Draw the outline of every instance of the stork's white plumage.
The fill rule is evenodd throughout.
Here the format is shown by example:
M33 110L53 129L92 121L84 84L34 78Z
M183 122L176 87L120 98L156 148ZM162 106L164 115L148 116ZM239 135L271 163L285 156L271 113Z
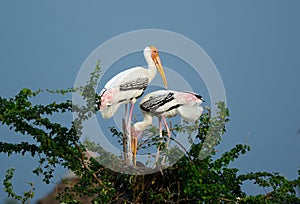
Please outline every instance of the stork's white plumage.
M148 70L147 68L139 67L132 68L119 73L106 83L100 94L101 100L99 108L103 118L111 118L114 114L121 104L126 104L136 100L137 98L141 96L148 85L154 78L158 70L163 80L165 88L167 88L167 82L157 49L153 46L144 48L144 56L146 61L148 65Z
M133 154L134 160L137 150L137 144L138 138L146 128L152 124L152 120L154 116L159 117L159 129L160 137L162 137L162 128L161 119L165 126L167 131L168 137L167 146L170 139L171 133L168 126L166 122L166 118L172 117L178 114L185 120L189 122L198 120L201 115L203 111L203 107L199 106L202 104L203 100L202 96L192 92L181 92L170 90L160 90L148 94L141 100L140 104L140 108L143 114L144 120L133 125L133 137L132 141L133 149Z
M130 126L134 103L135 103L137 98L141 96L148 85L154 78L158 70L163 80L165 86L167 89L167 82L157 49L153 45L145 48L143 53L146 61L148 65L148 70L147 68L139 67L132 68L119 73L106 83L100 94L101 99L98 105L100 111L103 118L107 119L112 117L115 113L121 104L125 104L125 120L127 132L128 142L129 140L128 150L131 154L130 139L131 135L130 130ZM129 114L127 117L127 105L129 102L131 104Z

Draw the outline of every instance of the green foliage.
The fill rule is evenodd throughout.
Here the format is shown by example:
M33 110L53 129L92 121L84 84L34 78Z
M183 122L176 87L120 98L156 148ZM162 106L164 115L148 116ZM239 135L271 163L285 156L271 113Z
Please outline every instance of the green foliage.
M13 131L34 139L35 143L22 142L18 143L0 142L0 152L8 155L29 153L33 157L39 157L38 165L32 172L37 175L41 175L45 183L51 183L55 167L59 165L72 170L78 177L78 181L67 186L64 191L58 194L57 198L63 203L80 203L74 198L86 196L91 197L94 203L207 203L299 203L300 199L296 195L295 189L300 188L300 176L294 180L289 180L277 173L260 172L244 174L239 174L239 170L230 166L231 162L250 150L249 146L239 144L230 150L221 155L216 154L214 147L221 142L221 138L225 131L225 125L229 120L229 112L224 102L217 103L218 110L215 116L211 116L210 111L206 111L194 125L180 124L173 126L173 134L183 131L189 135L196 130L197 132L196 139L193 143L190 150L183 155L173 166L152 174L140 175L128 175L115 172L102 165L87 154L85 147L101 156L100 159L112 159L104 162L120 164L120 158L110 155L99 145L87 140L83 144L79 140L82 134L81 130L84 121L96 113L95 108L95 90L100 72L99 62L85 87L72 88L64 90L46 91L39 90L34 92L27 88L23 89L13 98L6 98L0 97L0 120L2 124L7 126ZM61 102L53 101L48 104L34 104L32 99L40 96L40 93L56 94L63 95L79 91L86 103L80 106L73 104L68 99ZM5 190L9 197L27 204L34 195L34 186L29 183L31 189L22 196L15 194L12 182L14 170L8 168L3 184ZM272 189L264 195L248 196L241 188L244 181L252 181L260 187ZM67 114L71 112L76 113L77 117L66 126L54 121L52 116L56 114ZM145 148L161 141L154 137L143 144ZM115 129L111 128L113 134L121 140L122 134ZM148 131L157 136L157 130L153 127ZM179 151L174 148L168 151ZM219 159L212 159L218 155ZM68 179L62 182L69 183ZM171 162L174 158L168 158Z
M17 201L19 201L23 204L28 203L30 203L30 198L31 200L34 196L34 192L35 188L33 184L34 183L28 183L30 186L31 187L30 190L24 193L23 196L18 195L14 192L12 183L12 179L14 174L15 169L13 168L11 168L6 171L5 178L3 182L4 187L4 191L8 194L8 196Z
M286 203L299 203L300 199L295 196L296 192L296 188L300 186L300 173L298 170L298 178L294 180L291 181L286 178L283 176L279 175L279 173L259 172L253 173L253 172L243 175L241 175L237 178L242 181L253 180L255 184L263 188L268 187L272 189L272 191L271 191L265 195L251 196L244 199L244 201L249 203L250 202L254 203L259 199L269 203L275 202Z

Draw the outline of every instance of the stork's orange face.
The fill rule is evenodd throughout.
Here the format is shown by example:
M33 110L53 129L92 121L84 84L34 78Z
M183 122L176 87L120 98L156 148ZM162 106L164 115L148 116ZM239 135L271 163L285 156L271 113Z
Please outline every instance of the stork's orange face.
M150 48L152 52L151 55L152 59L154 62L156 66L156 67L160 74L164 83L165 88L167 89L168 84L167 83L166 77L162 66L160 58L158 52L157 48L153 46L148 47Z
M158 51L156 47L152 46L148 47L150 48L152 52L151 56L153 60L158 56L159 56L158 53Z

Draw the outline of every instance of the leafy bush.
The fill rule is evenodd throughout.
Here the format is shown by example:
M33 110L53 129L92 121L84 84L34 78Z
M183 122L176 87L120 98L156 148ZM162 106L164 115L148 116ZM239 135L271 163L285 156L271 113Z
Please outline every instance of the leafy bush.
M212 159L217 153L213 149L219 143L225 131L225 123L229 121L229 112L223 102L218 102L218 112L215 117L211 117L209 111L203 114L197 123L197 137L190 150L183 155L173 166L152 174L140 175L128 175L115 172L107 168L86 154L86 144L101 155L108 154L103 148L92 143L82 144L79 139L81 135L80 128L85 120L95 114L94 103L95 98L89 96L94 95L99 69L99 63L86 86L75 89L71 89L54 91L46 90L33 91L27 88L23 89L13 98L0 98L0 120L3 125L7 125L11 130L33 138L36 142L32 144L26 142L14 143L0 142L0 152L5 153L9 156L13 154L21 154L30 153L33 158L38 156L39 162L32 172L37 175L42 175L44 182L48 184L53 177L54 168L59 165L69 169L78 176L77 182L65 188L64 192L58 194L57 199L64 203L76 203L75 197L87 196L93 198L93 203L184 203L188 202L193 203L300 203L300 199L296 195L296 190L300 184L300 170L298 179L289 180L277 173L260 172L240 174L238 169L229 167L230 163L249 150L249 146L239 144L227 152L221 155L219 159ZM51 102L45 105L32 103L32 98L37 97L40 93L57 94L65 94L80 91L87 102L85 106L75 106L68 100L60 102ZM23 203L29 203L34 195L34 185L30 183L30 190L21 196L15 194L12 184L14 169L8 169L3 183L5 191L10 197ZM270 187L272 190L264 195L248 196L241 188L243 182L252 180L260 187ZM54 114L64 114L74 111L78 117L67 126L62 125L50 117ZM174 127L174 131L188 131L190 126L178 125ZM115 131L114 134L122 135Z

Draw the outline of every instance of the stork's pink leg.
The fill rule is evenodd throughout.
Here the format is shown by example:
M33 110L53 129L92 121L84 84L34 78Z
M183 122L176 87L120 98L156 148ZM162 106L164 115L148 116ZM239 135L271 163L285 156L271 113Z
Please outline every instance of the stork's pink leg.
M125 135L127 135L128 127L128 104L125 104L125 132L126 130Z
M168 148L169 142L170 142L171 132L167 124L166 120L164 116L161 116L162 120L162 122L163 122L165 127L166 127L167 135L168 135L168 139L166 144L166 148ZM162 160L161 164L164 165L165 163L166 156L164 155L162 159ZM162 124L161 125L161 130L162 128Z
M129 114L127 122L127 130L130 134L131 130L131 122L133 113L134 103L135 102L131 102Z
M162 126L161 117L158 118L159 128L159 133L160 139L162 139L163 135L162 137ZM160 151L160 148L158 147L156 158L156 166L158 163ZM162 141L159 142L161 143Z
M131 102L130 108L129 119L129 120L131 124L132 114L133 114L134 102ZM130 123L129 126L130 128Z
M167 142L167 146L165 147L168 147L170 141L171 133L171 132L167 124L166 120L164 116L162 116L162 119L167 131L168 138Z
M123 136L123 138L124 136L123 141L125 144L123 144L124 146L124 158L126 162L130 162L128 155L128 145L129 141L128 143L127 129L128 113L128 106L129 105L125 104L125 115L123 131L124 131Z
M128 156L130 164L132 163L132 154L131 139L131 122L133 111L134 106L134 102L131 102L129 114L127 122L127 128L126 126L127 132L126 130L127 134L128 148Z
M128 113L128 104L125 104L125 124L127 128Z

